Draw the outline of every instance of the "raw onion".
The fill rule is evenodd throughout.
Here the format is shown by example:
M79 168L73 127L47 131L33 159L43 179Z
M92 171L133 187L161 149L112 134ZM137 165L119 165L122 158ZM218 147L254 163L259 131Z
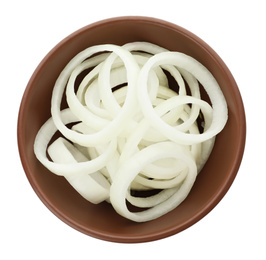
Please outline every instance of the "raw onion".
M157 45L146 42L132 42L122 46L106 44L89 47L75 56L66 66L60 74L54 86L51 102L51 118L46 121L37 134L34 145L34 151L39 161L53 173L64 177L82 197L94 204L104 202L111 203L118 214L133 221L140 222L149 221L165 214L177 207L188 195L199 173L208 159L214 145L216 135L221 132L227 121L227 105L221 89L212 74L200 63L191 57L182 53L170 51ZM210 100L210 104L201 98L201 87L205 90ZM68 108L61 109L61 104L65 94ZM78 86L76 80L79 75L86 73ZM129 204L142 210L131 212ZM171 85L171 81L175 81L175 90ZM152 191L151 195L138 196ZM54 140L55 133L59 136Z

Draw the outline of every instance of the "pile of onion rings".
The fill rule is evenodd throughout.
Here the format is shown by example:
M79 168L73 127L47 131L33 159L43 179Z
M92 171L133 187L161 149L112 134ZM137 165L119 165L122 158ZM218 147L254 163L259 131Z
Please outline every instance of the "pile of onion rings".
M51 102L51 116L41 128L35 138L34 151L39 161L53 173L62 176L87 200L95 204L105 201L112 204L113 208L122 216L136 222L148 221L159 217L176 208L188 195L200 171L208 159L213 147L216 135L224 128L228 117L227 104L219 85L207 68L193 58L180 52L169 51L159 46L146 42L133 42L121 46L110 44L92 46L77 54L66 66L58 77L53 90ZM148 197L135 196L136 192L155 190L158 191ZM205 90L210 100L210 104L201 98L201 87ZM65 95L68 108L61 109L61 102ZM50 141L58 130L61 135L54 142ZM77 87L77 76L86 73ZM172 90L169 75L178 87ZM129 204L141 209L140 211L130 211ZM197 123L200 117L202 124Z

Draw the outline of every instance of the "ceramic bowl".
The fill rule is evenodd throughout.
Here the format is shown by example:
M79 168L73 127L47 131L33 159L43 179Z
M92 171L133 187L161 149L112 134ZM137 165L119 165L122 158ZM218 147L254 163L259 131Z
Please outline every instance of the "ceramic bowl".
M97 22L84 27L65 38L53 48L39 64L29 81L22 99L18 119L18 144L21 161L27 177L32 187L40 199L51 212L68 225L81 232L96 238L113 242L130 243L153 241L173 235L186 229L200 220L216 206L229 189L239 169L245 146L246 127L244 107L238 87L234 79L226 65L213 49L196 35L177 25L158 19L147 17L118 17ZM115 212L111 205L105 202L97 205L91 204L80 196L68 183L64 178L51 173L39 163L34 154L33 147L34 140L38 130L50 116L51 95L54 84L60 72L72 57L89 46L106 43L111 43L120 45L134 41L147 41L174 51L178 51L192 56L208 68L217 80L226 99L229 111L228 121L224 129L217 137L213 151L207 163L200 173L189 195L182 204L174 210L163 216L152 221L141 223L136 223L122 217Z

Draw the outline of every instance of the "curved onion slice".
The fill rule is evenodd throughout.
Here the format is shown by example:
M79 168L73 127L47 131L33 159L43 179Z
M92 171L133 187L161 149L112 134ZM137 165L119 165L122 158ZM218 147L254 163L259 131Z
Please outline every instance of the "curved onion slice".
M158 217L168 212L179 205L187 196L193 186L197 173L197 168L192 156L183 152L185 151L180 150L180 146L172 142L163 142L161 143L157 143L146 148L137 153L125 162L118 170L111 186L110 191L110 199L113 206L118 213L127 218L137 222L149 221ZM171 196L159 204L142 212L130 212L127 207L125 200L128 189L131 183L144 166L156 160L168 157L182 159L187 165L188 170L187 175L180 188Z
M129 51L126 50L121 47L113 45L101 45L99 46L92 46L76 55L67 65L58 77L53 90L51 108L52 117L56 126L63 135L70 140L81 145L88 146L96 145L114 139L122 130L133 113L137 103L136 98L136 93L135 89L139 71L139 66ZM74 83L73 81L76 75L75 71L73 78L70 79L71 74L81 62L95 54L104 51L111 51L118 55L123 61L127 70L128 84L128 94L124 104L118 116L104 127L95 133L83 135L69 129L63 124L60 115L60 106L66 83L68 82L69 93L68 94L71 98L71 93L73 94ZM82 110L72 108L78 103L71 103L74 99L68 98L68 102L70 102L72 109L76 115ZM84 121L86 117L82 117Z
M138 86L137 92L140 105L143 113L149 122L160 132L167 136L171 140L183 144L189 144L203 142L211 138L220 132L225 126L228 116L227 105L222 92L217 82L211 73L200 63L191 57L182 53L174 52L163 52L155 55L149 59L142 69L140 73L137 86ZM149 71L153 68L162 64L172 64L188 71L201 83L209 96L212 103L213 113L213 119L209 128L203 133L199 135L185 133L177 130L165 123L155 112L148 96L147 87Z
M86 199L95 204L97 204L109 198L109 194L110 184L104 176L97 171L90 174L86 171L82 174L73 174L65 177L67 180L73 187L82 196ZM50 145L48 149L48 153L51 158L55 163L66 164L71 164L79 162L84 162L88 161L88 158L76 148L67 140L61 137L59 137Z
M49 160L46 155L46 151L49 143L53 136L58 130L55 125L51 117L41 128L38 133L35 139L34 147L34 151L36 156L41 163L52 172L58 175L63 176L78 175L86 173L87 174L95 172L102 168L112 157L117 145L116 139L112 140L108 145L107 143L107 149L98 157L93 160L89 160L87 161L68 164L57 163ZM60 116L62 118L62 122L66 125L70 123L77 122L78 120L72 113L69 109L64 109L66 110L61 111Z

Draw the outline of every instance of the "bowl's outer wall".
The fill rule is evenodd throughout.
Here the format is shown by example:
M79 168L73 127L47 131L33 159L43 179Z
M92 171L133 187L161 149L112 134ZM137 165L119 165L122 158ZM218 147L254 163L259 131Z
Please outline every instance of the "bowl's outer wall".
M155 240L175 234L187 228L205 216L223 197L231 185L237 173L241 162L245 144L246 128L244 109L238 88L229 70L217 54L204 42L193 34L174 24L152 18L142 17L118 17L120 18L109 19L84 27L66 38L50 51L37 68L31 78L25 91L21 104L18 121L18 142L21 159L25 172L34 190L46 206L58 217L72 227L86 234L100 239L117 242L142 242ZM121 45L133 41L147 41L157 44L170 50L183 52L193 57L207 67L218 81L227 101L229 112L229 119L223 131L218 135L214 149L209 160L198 177L193 189L185 201L173 211L155 220L145 223L134 223L120 216L106 203L95 205L89 203L82 198L64 179L51 173L38 162L33 151L33 143L38 130L50 116L51 95L54 84L60 72L72 57L86 48L97 44L110 43Z

